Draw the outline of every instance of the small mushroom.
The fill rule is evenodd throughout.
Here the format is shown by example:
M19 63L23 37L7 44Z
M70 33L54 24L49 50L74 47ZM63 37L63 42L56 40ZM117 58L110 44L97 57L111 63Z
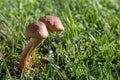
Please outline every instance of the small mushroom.
M28 68L30 60L30 56L33 50L40 44L48 37L48 32L46 27L44 23L39 21L40 22L31 23L33 24L28 25L25 32L27 36L28 35L30 38L30 39L27 44L25 48L21 54L20 57L20 64L19 64L21 71L23 71Z
M64 28L61 21L57 16L49 15L47 16L42 17L37 21L43 21L41 22L45 23L46 27L47 27L48 31L64 31Z
M42 58L41 57L40 62L46 64L50 63L50 61L48 59Z

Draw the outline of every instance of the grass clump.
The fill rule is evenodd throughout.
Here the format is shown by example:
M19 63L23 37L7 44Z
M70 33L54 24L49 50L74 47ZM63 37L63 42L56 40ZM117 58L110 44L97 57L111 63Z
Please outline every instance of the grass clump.
M9 79L19 79L23 80L30 79L38 79L57 80L61 79L68 80L68 79L73 80L103 80L103 79L107 80L120 79L120 23L120 1L118 0L69 0L63 1L65 0L49 0L45 1L41 0L0 0L0 79L4 80ZM28 24L38 20L39 17L46 15L50 15L50 14L58 16L61 20L65 28L65 32L59 33L51 33L49 38L33 52L32 59L34 64L28 72L29 73L19 73L19 70L17 68L19 59L19 55L22 51L26 44L29 39L25 34L25 28ZM45 57L52 61L50 64L44 64L40 63L40 57ZM51 57L50 54L51 52L55 55Z

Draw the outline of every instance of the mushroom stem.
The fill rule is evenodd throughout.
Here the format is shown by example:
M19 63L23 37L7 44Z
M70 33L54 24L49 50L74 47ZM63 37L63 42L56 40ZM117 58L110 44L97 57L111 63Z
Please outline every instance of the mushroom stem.
M28 67L30 60L30 56L32 52L35 48L39 46L39 44L40 44L45 40L43 39L38 39L30 38L30 39L27 44L25 48L21 54L20 55L20 65L19 65L21 70L23 71Z

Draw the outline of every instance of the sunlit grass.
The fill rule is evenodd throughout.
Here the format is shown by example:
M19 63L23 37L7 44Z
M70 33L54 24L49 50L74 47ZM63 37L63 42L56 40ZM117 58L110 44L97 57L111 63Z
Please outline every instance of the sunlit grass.
M67 79L74 80L103 80L103 79L107 80L120 79L120 1L118 0L63 0L0 0L0 79L4 80L9 79L13 80L18 79L24 80L28 79L37 80L37 79L44 80L69 80ZM54 15L58 16L61 20L65 28L65 32L54 32L50 33L49 37L33 52L32 56L33 66L29 69L27 73L19 73L18 68L17 70L19 60L19 56L26 44L29 39L29 37L25 35L25 27L29 24L36 21L44 15ZM39 61L41 57L44 57L52 61L48 64L43 64ZM52 52L55 55L51 58L49 54Z

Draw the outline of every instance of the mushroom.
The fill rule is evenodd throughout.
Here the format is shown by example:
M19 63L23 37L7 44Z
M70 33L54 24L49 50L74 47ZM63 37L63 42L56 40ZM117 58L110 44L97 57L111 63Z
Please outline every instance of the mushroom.
M49 15L47 16L42 17L37 21L43 21L41 22L45 23L46 27L47 27L48 31L64 31L64 28L61 21L57 16Z
M48 30L49 32L52 31L64 31L64 27L63 27L62 23L58 17L50 15L42 17L38 20L38 22L33 23L29 25L26 29L26 34L30 37L31 37L27 45L23 51L20 56L20 69L23 71L26 69L29 64L30 60L30 55L34 49L38 46L40 45L38 44L41 44L48 36Z
M27 34L30 38L30 39L27 44L25 48L21 54L20 55L20 62L19 66L21 70L22 71L26 70L28 68L30 60L30 56L33 50L40 44L48 37L48 32L46 27L44 23L39 21L34 23L33 23L27 26L26 31L25 30L26 36Z

